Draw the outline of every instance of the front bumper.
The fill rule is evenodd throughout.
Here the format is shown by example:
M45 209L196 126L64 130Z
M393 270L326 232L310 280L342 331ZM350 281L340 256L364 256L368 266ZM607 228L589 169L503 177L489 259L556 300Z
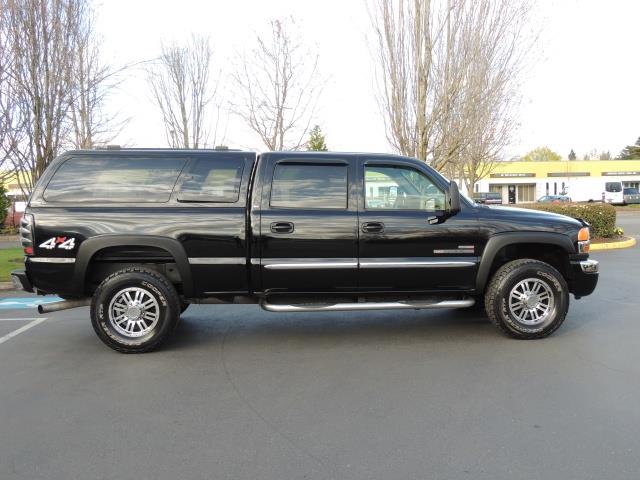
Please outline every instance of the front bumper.
M599 262L591 259L571 261L571 269L570 290L574 295L577 298L591 294L595 289L598 281L599 273Z
M24 269L20 269L18 270L13 270L11 273L11 280L14 287L18 290L22 290L28 292L33 292L33 287Z

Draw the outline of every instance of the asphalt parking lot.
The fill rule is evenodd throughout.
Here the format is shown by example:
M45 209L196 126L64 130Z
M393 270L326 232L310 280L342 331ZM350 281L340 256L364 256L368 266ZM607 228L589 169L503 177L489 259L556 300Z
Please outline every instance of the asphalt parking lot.
M106 348L93 333L86 308L40 316L32 308L0 309L0 479L330 479L635 479L640 469L640 397L639 246L625 250L595 253L603 271L595 294L572 303L565 325L549 339L525 342L505 338L483 318L470 310L302 314L271 314L252 306L193 306L185 313L173 339L164 349L147 355L120 355ZM629 235L640 236L640 214L620 214L619 222Z

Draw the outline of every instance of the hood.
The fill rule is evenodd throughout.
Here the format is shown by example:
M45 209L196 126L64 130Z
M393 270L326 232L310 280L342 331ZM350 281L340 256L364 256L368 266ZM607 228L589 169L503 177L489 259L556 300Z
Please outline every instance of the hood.
M540 210L512 207L483 205L481 209L487 211L487 216L512 221L516 223L520 222L529 224L532 223L543 225L555 230L559 227L580 228L584 226L588 226L588 223L581 219L577 219L564 215Z

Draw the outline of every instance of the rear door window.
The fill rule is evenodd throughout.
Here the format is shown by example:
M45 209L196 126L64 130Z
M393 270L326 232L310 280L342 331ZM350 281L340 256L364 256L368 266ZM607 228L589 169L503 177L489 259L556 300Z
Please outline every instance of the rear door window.
M193 161L189 169L182 174L177 198L178 202L201 202L224 203L233 203L238 202L244 162L243 157L229 158L199 159Z
M63 163L57 170L44 191L44 200L48 202L81 203L162 203L168 201L179 174L186 163L186 159L172 158L159 158L101 157L73 157Z
M317 209L347 209L347 204L348 177L346 164L317 164L295 163L281 163L276 165L273 176L270 205L277 208Z

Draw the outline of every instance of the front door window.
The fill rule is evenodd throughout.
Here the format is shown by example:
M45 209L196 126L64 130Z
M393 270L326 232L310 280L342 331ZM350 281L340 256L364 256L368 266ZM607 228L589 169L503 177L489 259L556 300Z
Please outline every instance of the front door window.
M445 205L445 195L440 189L436 187L430 179L420 172L411 168L391 166L365 166L365 172L366 210L413 210L436 211L443 210Z

